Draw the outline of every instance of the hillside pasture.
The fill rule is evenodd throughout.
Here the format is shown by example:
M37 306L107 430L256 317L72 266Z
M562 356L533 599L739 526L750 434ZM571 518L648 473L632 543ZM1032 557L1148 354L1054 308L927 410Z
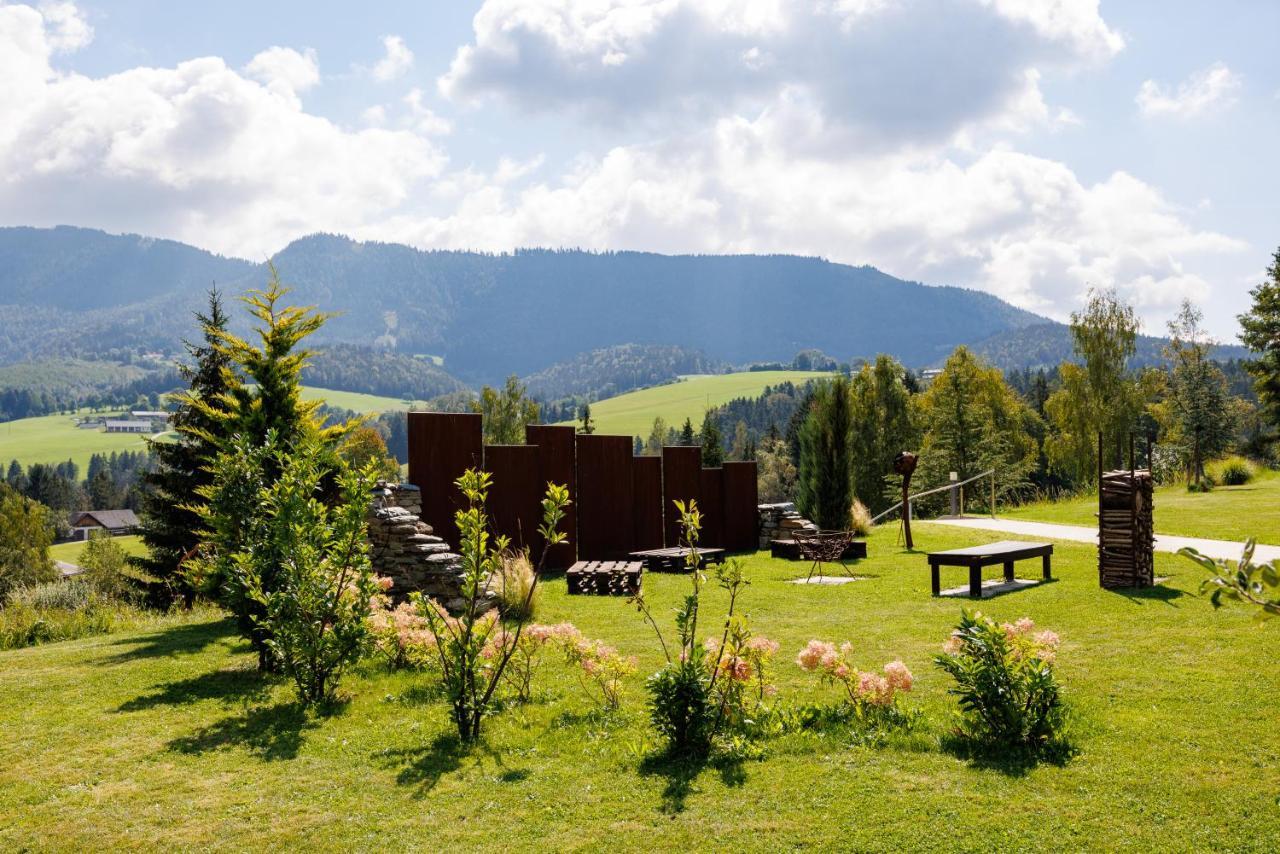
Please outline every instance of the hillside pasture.
M711 375L692 375L683 377L677 382L634 391L591 404L591 413L598 433L647 437L655 417L662 417L670 427L680 428L686 418L690 419L695 430L699 429L707 409L722 405L736 398L760 396L765 387L789 381L798 384L814 379L829 377L830 373L809 371L761 371ZM733 425L722 425L722 429L731 430Z
M452 735L446 705L429 674L394 673L372 659L345 678L346 703L326 714L303 713L286 681L260 677L231 620L177 616L154 628L0 653L0 848L54 850L94 848L351 850L396 847L462 850L913 850L1275 850L1280 844L1280 732L1263 724L1280 690L1280 671L1258 655L1277 627L1256 625L1241 607L1216 611L1195 592L1203 572L1178 556L1157 554L1157 574L1171 579L1152 591L1099 590L1093 547L1062 543L1053 557L1056 581L983 602L981 610L1002 621L1027 616L1064 638L1056 669L1073 710L1075 757L1064 765L969 760L946 746L955 708L948 680L931 662L967 601L930 598L924 556L897 546L893 525L871 535L870 558L852 565L862 580L837 587L793 585L806 567L757 554L747 557L750 584L742 603L756 631L782 643L774 668L781 703L833 702L837 694L794 666L795 653L811 638L852 641L858 667L873 668L900 657L917 677L904 703L925 716L914 731L866 740L844 730L806 731L766 738L761 759L718 758L706 764L662 760L644 714L643 678L661 664L656 642L640 616L620 598L567 596L562 576L548 579L538 620L567 621L641 659L638 673L627 680L621 712L601 715L572 670L553 658L537 676L532 703L498 712L480 746L463 750ZM684 575L646 574L645 593L664 625L689 583ZM917 533L922 550L974 545L987 536L920 522ZM711 584L703 624L713 628L724 615L724 595Z

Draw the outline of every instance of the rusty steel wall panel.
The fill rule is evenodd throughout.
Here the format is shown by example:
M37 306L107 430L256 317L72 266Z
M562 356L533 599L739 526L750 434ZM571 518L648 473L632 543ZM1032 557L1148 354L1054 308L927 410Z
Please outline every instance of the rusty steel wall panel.
M633 439L623 436L577 435L578 529L579 534L578 553L580 560L623 560L634 547L634 503L632 473Z
M577 515L578 501L576 477L576 457L575 428L568 426L540 425L526 425L526 444L537 446L539 464L538 497L540 501L544 494L548 482L569 486L571 503L560 526L561 531L568 534L568 541L552 549L547 557L547 568L568 569L577 559ZM534 534L533 559L537 561L542 549L541 538Z
M480 414L409 412L407 423L409 482L419 487L422 497L423 519L454 548L458 546L458 532L454 522L454 513L463 506L464 500L453 482L468 468L480 468L483 464L482 424Z
M664 525L662 483L662 459L657 456L639 456L632 458L632 472L635 529L634 537L636 550L662 548L664 539Z
M491 524L491 534L509 537L512 549L528 548L535 565L540 555L533 550L541 547L537 530L540 519L540 498L543 491L540 487L539 448L531 445L487 445L484 451L485 469L493 476L487 506Z
M755 461L725 462L723 466L723 547L730 551L755 551L758 547L758 497L757 466Z
M665 542L667 546L681 545L680 517L673 504L674 500L688 501L695 498L701 506L701 448L694 446L669 446L663 448L662 460L663 490L662 506L665 523Z
M722 468L702 468L700 472L700 483L701 487L698 502L702 518L702 528L699 545L724 548L724 510L723 506L724 480Z

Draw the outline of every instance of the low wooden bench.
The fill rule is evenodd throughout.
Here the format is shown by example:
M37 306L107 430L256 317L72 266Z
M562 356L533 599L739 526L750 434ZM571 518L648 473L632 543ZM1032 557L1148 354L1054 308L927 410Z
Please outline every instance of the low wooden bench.
M580 561L573 564L566 572L567 587L569 595L632 595L640 591L643 564L638 561Z
M684 546L630 552L630 557L644 562L649 571L683 572L688 570L687 559L691 550ZM700 567L712 563L723 563L725 556L725 550L721 548L697 548Z
M966 566L969 570L969 596L975 598L981 598L982 584L982 571L984 567L1003 564L1005 581L1014 582L1014 565L1016 561L1038 557L1042 559L1043 578L1051 581L1051 556L1053 552L1053 545L1049 543L1032 543L1016 541L1003 541L980 546L929 553L927 557L931 568L933 597L941 594L940 579L940 566Z

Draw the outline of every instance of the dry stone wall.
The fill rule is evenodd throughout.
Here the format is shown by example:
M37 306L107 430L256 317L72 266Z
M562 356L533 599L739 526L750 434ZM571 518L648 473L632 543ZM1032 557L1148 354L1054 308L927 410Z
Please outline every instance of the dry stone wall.
M795 529L817 530L817 526L800 515L792 502L758 505L759 549L769 549L772 541L776 539L790 539Z
M390 594L394 601L402 601L415 591L434 599L455 613L463 608L461 557L420 518L422 511L420 490L415 485L380 482L373 487L368 520L371 565L375 574L392 579ZM486 608L494 603L487 598L481 605Z

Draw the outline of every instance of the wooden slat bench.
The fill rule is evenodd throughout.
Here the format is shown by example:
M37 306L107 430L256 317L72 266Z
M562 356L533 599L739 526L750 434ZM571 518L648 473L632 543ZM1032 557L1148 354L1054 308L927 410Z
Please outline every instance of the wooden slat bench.
M688 569L687 561L690 551L688 547L682 546L631 552L630 557L644 562L650 571L684 572ZM726 551L722 548L700 547L697 549L700 565L704 566L709 563L723 563Z
M1016 561L1038 557L1042 558L1042 571L1044 580L1051 580L1051 556L1053 552L1053 545L1049 543L1033 543L1014 541L1002 541L990 544L946 551L929 553L927 557L931 570L933 596L940 596L940 566L960 566L969 568L969 595L974 598L981 598L982 582L983 567L1003 564L1005 581L1014 582L1014 565Z
M639 592L644 564L638 561L580 561L573 564L566 573L567 586L569 595L632 595Z

